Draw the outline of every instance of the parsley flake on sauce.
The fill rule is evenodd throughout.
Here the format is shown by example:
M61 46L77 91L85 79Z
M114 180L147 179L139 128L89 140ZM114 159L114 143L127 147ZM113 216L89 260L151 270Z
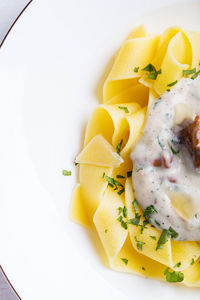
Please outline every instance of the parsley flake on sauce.
M173 145L169 145L170 147L170 151L171 149L172 154L177 155L179 152L179 150L176 151L172 146Z
M118 108L124 110L125 113L129 113L129 111L127 107L123 106L118 106Z
M192 80L196 79L200 74L200 70L198 71L192 76L191 77Z
M169 269L171 268L167 267L164 272L164 274L166 277L166 281L169 282L175 283L176 282L182 282L184 279L184 274L179 271L174 271L170 272Z
M159 136L157 136L157 140L159 145L162 150L164 149L164 146L161 142Z
M137 249L140 251L142 251L142 248L145 243L145 242L138 241L136 235L134 238L136 242Z
M147 207L146 208L143 214L145 218L146 217L149 217L151 214L156 213L157 213L157 210L153 207L155 206L151 205Z
M63 169L62 174L64 176L71 176L73 174L71 173L73 172L69 171Z
M126 266L128 263L128 259L124 258L120 258L124 263Z
M138 72L139 68L140 67L134 67L134 72Z
M169 234L171 238L177 238L179 234L170 226L168 230L168 234Z
M161 234L159 239L157 243L156 251L160 249L163 249L164 245L168 240L168 230L164 229Z

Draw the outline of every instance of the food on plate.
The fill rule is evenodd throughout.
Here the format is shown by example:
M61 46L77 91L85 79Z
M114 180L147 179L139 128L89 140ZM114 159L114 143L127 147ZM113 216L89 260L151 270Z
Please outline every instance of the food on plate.
M167 28L161 35L151 35L147 33L145 27L141 25L133 30L116 54L114 63L104 84L103 91L103 103L95 109L88 123L85 135L83 151L76 157L75 162L79 170L79 182L72 193L72 216L75 221L96 231L101 241L107 255L110 267L114 270L138 274L148 277L165 280L172 283L177 282L190 286L199 286L200 278L200 192L198 187L200 183L200 76L200 33L186 30L176 27Z

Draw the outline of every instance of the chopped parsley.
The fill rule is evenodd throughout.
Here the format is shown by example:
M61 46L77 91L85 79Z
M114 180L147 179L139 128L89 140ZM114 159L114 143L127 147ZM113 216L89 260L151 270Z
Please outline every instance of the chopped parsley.
M159 136L157 136L157 140L159 145L162 150L164 149L164 146L161 142Z
M121 216L116 219L120 222L122 227L126 230L127 230L127 223L124 221L122 216Z
M153 109L157 108L156 107L160 102L162 98L160 96L157 100L157 102L156 100L153 106Z
M123 106L118 106L118 108L124 110L125 113L129 113L129 111L127 107Z
M128 263L128 259L124 258L120 258L124 263L126 266Z
M108 231L108 229L105 229L105 233L109 232Z
M192 80L196 79L200 74L200 70L198 71L192 76L191 77Z
M69 171L63 169L62 174L64 176L71 176L73 174L71 173L73 172Z
M166 89L167 93L168 92L172 91L170 89Z
M126 178L124 176L120 175L116 175L116 178Z
M171 268L167 267L164 272L164 274L166 277L166 281L169 282L182 282L184 279L184 274L179 271L174 271L170 272L169 269Z
M136 172L138 172L144 169L142 167L138 167L137 169L136 167Z
M177 238L179 234L170 226L168 230L168 234L169 234L171 238Z
M148 79L156 80L158 75L161 74L161 69L157 71L155 67L151 64L149 64L144 68L141 70L149 72Z
M138 203L136 199L134 199L132 203L134 208L135 213L137 211Z
M179 150L176 151L172 146L173 145L169 145L170 149L173 155L174 154L175 155L179 153Z
M135 225L138 226L140 222L141 215L140 215L137 213L136 212L135 218L130 219L126 222L129 224Z
M149 236L154 240L158 239L156 237L156 236Z
M105 172L104 171L102 178L106 178L104 179L108 182L108 186L110 186L110 187L115 189L113 190L118 190L118 187L122 187L121 188L120 192L119 190L118 193L120 196L124 191L125 190L123 185L121 184L122 183L113 178L106 175L105 176Z
M136 236L133 238L135 238L137 249L140 251L142 251L142 248L145 243L145 242L138 241Z
M179 262L173 266L175 267L173 268L179 268L181 266L181 262Z
M182 75L185 76L190 75L194 73L196 73L196 68L194 68L190 70L183 70Z
M145 267L142 267L142 270L146 271Z
M120 142L116 147L117 153L120 154L123 141L123 140L122 138Z
M156 219L155 221L156 225L160 226L160 224Z
M119 216L122 212L123 208L122 207L118 207L118 214Z
M159 239L157 243L156 251L159 249L163 249L164 245L168 240L167 237L168 239L168 230L164 229L161 234Z
M123 211L123 215L126 219L127 215L127 208L128 207L124 206Z
M138 72L139 68L140 67L134 67L134 72Z
M143 224L139 225L141 228L141 229L140 233L143 234L144 228L147 229L146 225L149 224L149 220L145 219L143 222Z
M195 262L193 257L191 260L190 266L191 264L192 266Z
M128 171L127 174L127 176L128 178L132 176L132 171Z
M146 216L148 218L151 214L156 213L157 213L157 210L153 207L155 206L152 205L148 206L145 210L143 214L145 218Z
M178 80L175 81L170 83L166 86L170 87L175 86L173 85L177 84Z

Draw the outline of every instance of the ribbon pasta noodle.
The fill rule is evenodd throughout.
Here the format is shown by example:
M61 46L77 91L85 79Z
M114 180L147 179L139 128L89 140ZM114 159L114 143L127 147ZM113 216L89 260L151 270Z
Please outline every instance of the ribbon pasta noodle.
M104 84L103 91L103 103L95 109L87 125L83 149L76 159L79 170L79 183L75 188L72 195L72 216L74 220L81 224L97 231L107 256L111 268L118 271L127 272L158 279L165 280L166 271L181 273L184 279L179 282L188 286L200 286L200 246L198 242L184 241L178 241L168 238L162 249L156 250L157 244L162 232L148 224L144 225L145 220L143 216L136 221L136 217L142 214L142 208L133 206L134 194L134 189L131 178L132 162L130 158L130 152L142 133L149 105L169 88L169 83L180 80L183 75L183 70L199 69L200 57L200 33L189 31L176 27L167 28L161 35L151 35L147 33L145 27L141 25L133 30L116 55L114 64ZM152 78L146 68L149 64L154 66ZM127 220L134 220L135 225ZM181 261L181 265L176 264Z

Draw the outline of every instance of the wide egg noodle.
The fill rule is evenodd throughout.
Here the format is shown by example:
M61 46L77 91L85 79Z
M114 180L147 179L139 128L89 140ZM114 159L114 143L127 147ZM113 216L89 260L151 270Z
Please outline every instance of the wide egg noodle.
M123 44L115 61L111 71L104 85L103 92L103 98L105 103L110 100L114 97L132 86L137 84L139 76L140 76L138 72L134 72L134 67L142 68L151 62L156 50L159 40L159 36L146 36L148 37L134 38L126 40L124 44Z
M103 87L104 104L97 107L89 120L85 136L84 148L79 164L79 183L75 188L72 194L72 202L71 215L74 220L85 226L96 228L108 258L110 266L114 270L138 274L159 279L165 279L164 271L168 266L173 270L175 264L181 261L181 267L174 270L184 272L184 284L188 286L200 286L200 247L198 242L181 242L169 239L163 248L156 251L157 241L162 233L148 224L141 235L141 227L129 224L126 231L118 220L118 207L127 206L128 213L127 219L135 218L135 214L132 203L134 196L131 177L127 179L127 171L132 171L132 162L130 158L131 149L141 135L149 106L164 92L168 89L168 85L174 81L181 79L183 70L195 68L199 71L200 51L200 34L192 31L185 31L177 27L168 28L161 36L151 36L147 34L145 27L141 25L134 29L115 56L115 62ZM125 176L119 180L125 188L125 192L120 195L112 188L108 187L108 183L103 175L103 174L115 178L119 174ZM151 63L162 71L155 80L148 79L148 73L141 69ZM145 242L141 252L137 247L135 237L140 241ZM119 160L116 155L116 147L122 140ZM142 215L142 210L138 206L138 213ZM138 73L133 69L139 66ZM145 218L141 217L140 226ZM127 259L127 265L121 258ZM156 236L155 240L149 236ZM127 107L125 110L119 107ZM111 156L111 162L108 161Z

